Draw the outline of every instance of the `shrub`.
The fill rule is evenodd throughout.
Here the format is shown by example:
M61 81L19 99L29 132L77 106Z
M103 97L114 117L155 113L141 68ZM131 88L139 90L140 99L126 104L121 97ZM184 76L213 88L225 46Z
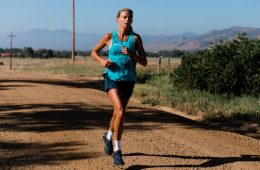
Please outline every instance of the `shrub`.
M260 90L260 40L254 39L249 39L245 33L243 34L239 34L236 39L229 41L221 41L214 45L211 45L208 49L190 54L186 54L182 59L181 65L176 69L175 73L172 78L176 86L180 88L187 89L195 89L204 90L208 91L212 93L218 93L222 94L225 93L237 96L248 94L259 96Z

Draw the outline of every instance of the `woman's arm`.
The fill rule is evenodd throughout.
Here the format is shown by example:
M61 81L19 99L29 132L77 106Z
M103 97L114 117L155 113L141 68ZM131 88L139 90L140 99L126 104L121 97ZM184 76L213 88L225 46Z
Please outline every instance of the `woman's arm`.
M111 65L112 65L112 61L105 59L104 60L101 56L100 58L99 52L107 45L108 45L111 40L112 36L112 35L113 34L109 33L105 35L93 49L92 48L91 55L93 59L94 59L102 65L102 66L107 67Z
M148 65L147 64L147 60L145 51L143 47L142 39L141 39L140 35L137 34L135 35L136 49L138 53L138 57L137 55L134 55L133 58L140 64L144 66Z

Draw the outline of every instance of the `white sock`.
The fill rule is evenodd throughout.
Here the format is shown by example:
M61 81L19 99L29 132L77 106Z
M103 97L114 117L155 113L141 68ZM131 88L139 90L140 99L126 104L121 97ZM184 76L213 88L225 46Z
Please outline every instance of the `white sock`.
M120 141L115 140L114 143L114 152L119 151L117 150L121 150L121 146Z
M113 132L109 130L106 136L106 137L110 142L112 140Z

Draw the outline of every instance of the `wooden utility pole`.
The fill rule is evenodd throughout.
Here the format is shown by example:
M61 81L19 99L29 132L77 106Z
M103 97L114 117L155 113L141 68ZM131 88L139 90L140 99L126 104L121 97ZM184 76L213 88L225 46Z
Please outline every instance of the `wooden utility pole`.
M12 38L16 36L12 34L12 31L10 35L7 36L10 37L10 70L12 70L12 55L13 57L12 48Z
M71 62L74 63L75 59L74 52L75 54L75 2L76 1L72 0L72 45L71 58Z

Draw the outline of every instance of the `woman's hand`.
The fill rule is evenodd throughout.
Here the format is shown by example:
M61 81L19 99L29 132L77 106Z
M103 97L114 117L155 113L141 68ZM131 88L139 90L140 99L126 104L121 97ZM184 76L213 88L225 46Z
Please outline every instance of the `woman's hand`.
M110 60L105 60L101 58L99 61L102 66L105 67L109 67L114 63Z
M123 46L122 49L122 53L125 55L131 56L132 54L128 49L127 47Z

